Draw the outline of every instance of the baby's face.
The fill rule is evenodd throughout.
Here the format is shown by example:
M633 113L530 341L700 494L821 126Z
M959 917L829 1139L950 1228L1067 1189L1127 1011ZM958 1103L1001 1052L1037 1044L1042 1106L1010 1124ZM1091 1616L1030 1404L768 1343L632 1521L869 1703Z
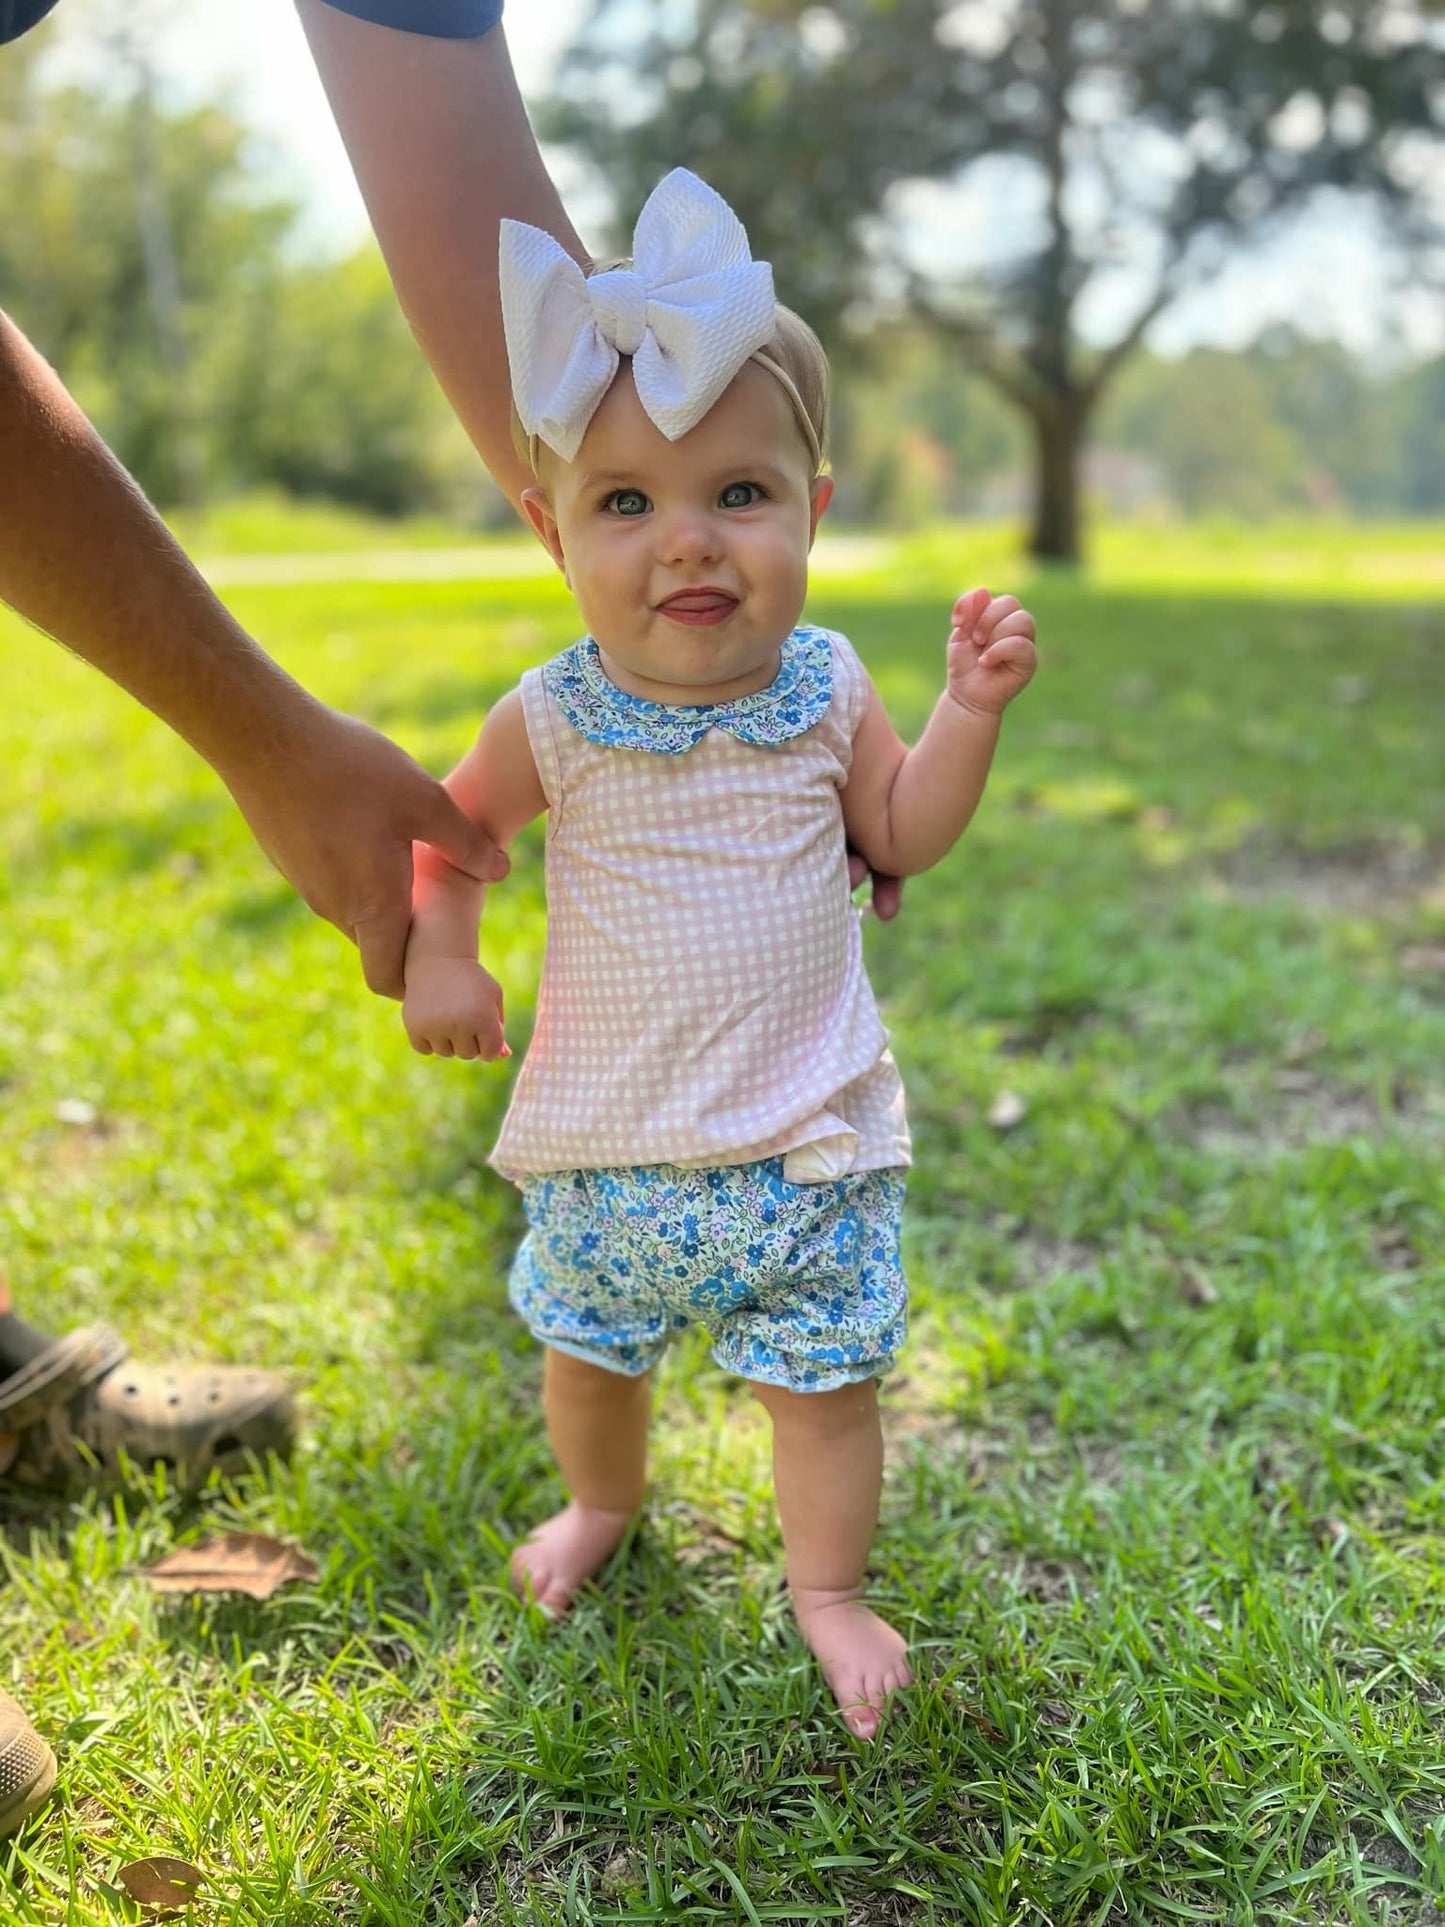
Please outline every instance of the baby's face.
M528 490L523 502L530 518L562 569L611 679L629 693L677 704L726 700L766 686L777 672L781 644L800 616L806 591L807 557L832 482L815 477L787 396L764 369L747 363L703 421L676 442L669 442L645 415L625 367L596 411L574 463L549 466L550 491Z

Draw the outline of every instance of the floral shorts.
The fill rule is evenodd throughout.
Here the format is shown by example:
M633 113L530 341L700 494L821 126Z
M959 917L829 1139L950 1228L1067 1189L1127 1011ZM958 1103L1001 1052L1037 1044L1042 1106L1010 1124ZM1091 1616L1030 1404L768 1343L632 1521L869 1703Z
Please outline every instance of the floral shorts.
M789 1184L777 1157L740 1166L691 1169L670 1165L562 1171L527 1178L522 1186L529 1231L511 1268L510 1299L535 1336L546 1345L625 1375L640 1375L658 1363L672 1335L697 1322L708 1330L719 1365L747 1379L791 1389L824 1391L886 1373L906 1334L906 1290L900 1263L899 1235L904 1184L901 1170L872 1171L823 1184Z

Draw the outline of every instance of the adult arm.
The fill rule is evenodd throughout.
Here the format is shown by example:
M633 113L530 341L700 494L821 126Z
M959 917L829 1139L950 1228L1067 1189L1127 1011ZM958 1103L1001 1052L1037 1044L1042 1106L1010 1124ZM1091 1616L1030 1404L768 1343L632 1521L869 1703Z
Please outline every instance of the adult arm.
M307 902L358 944L369 986L399 996L410 907L413 838L438 845L459 868L478 876L500 875L504 861L434 780L385 737L317 702L258 647L216 599L124 469L111 455L48 365L14 325L0 314L0 599L118 683L183 736L220 773L266 853Z
M475 37L458 38L425 31L409 32L359 19L324 0L297 0L298 10L404 312L430 365L491 474L521 515L521 492L535 480L516 455L510 436L510 385L497 286L497 245L501 218L514 218L548 230L579 262L589 259L545 169L519 93L501 25ZM884 920L896 914L901 896L897 878L875 873L871 892L874 910ZM867 873L867 866L857 856L849 859L855 887ZM395 0L375 10L397 12Z
M521 491L535 480L520 462L510 442L510 386L497 283L499 225L504 216L544 228L580 261L588 258L545 169L518 89L502 27L460 38L375 24L319 0L297 0L298 11L403 309L433 371L491 474L519 510Z

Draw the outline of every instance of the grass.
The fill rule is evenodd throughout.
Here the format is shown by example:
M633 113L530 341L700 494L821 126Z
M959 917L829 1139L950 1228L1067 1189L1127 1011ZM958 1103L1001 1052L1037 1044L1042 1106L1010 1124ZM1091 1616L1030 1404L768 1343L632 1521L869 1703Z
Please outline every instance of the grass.
M157 1482L64 1503L3 1496L2 1673L61 1752L63 1798L10 1854L0 1916L17 1927L139 1918L114 1886L117 1867L148 1852L179 1853L211 1876L198 1922L400 1927L653 1921L913 1923L1428 1922L1445 1907L1445 1413L1445 1075L1445 613L1428 569L1440 532L1336 543L1327 578L1282 569L1300 533L1104 535L1097 578L1029 580L1046 667L1009 722L989 800L967 841L867 948L910 1093L918 1150L907 1233L916 1333L887 1395L892 1451L876 1589L913 1639L922 1680L876 1749L846 1737L784 1615L761 1416L693 1340L672 1355L658 1397L655 1494L638 1538L564 1630L544 1634L506 1593L505 1547L558 1500L535 1410L539 1356L504 1307L517 1201L484 1167L509 1073L412 1057L392 1007L369 1001L343 942L300 910L256 853L218 784L153 719L16 624L0 631L2 1246L23 1306L56 1326L110 1316L143 1354L209 1352L293 1370L305 1388L308 1434L290 1470L184 1501ZM467 582L258 589L232 597L244 620L302 678L444 767L518 670L571 638L569 604L551 584ZM818 582L811 612L854 635L903 728L919 726L936 692L944 608L966 581L1020 584L999 543L918 537L888 569ZM295 1537L319 1559L321 1580L269 1602L155 1600L132 1570L172 1546L230 1526ZM542 952L540 840L530 835L493 910L488 950L522 1038ZM1010 1131L987 1122L1002 1090L1028 1106ZM58 1121L65 1098L97 1107L91 1128Z

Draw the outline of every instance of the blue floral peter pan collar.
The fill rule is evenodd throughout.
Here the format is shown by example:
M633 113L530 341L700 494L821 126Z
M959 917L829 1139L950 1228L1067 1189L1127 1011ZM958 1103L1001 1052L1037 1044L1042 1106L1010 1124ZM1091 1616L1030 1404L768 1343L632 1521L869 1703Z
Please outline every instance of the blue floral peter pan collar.
M766 688L724 703L670 705L638 697L620 689L605 676L596 642L589 635L543 666L544 684L569 724L586 739L597 744L674 755L684 754L715 728L742 742L761 746L782 744L803 734L824 719L833 695L832 649L827 633L815 627L798 627L783 642L778 674Z

